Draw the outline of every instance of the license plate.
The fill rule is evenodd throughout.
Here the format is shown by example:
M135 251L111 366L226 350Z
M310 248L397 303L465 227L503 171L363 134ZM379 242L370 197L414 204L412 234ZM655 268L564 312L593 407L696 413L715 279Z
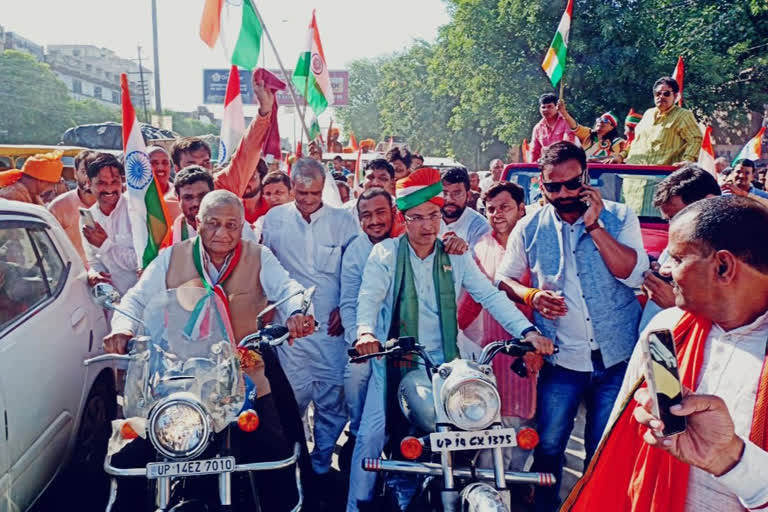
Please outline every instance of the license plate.
M153 479L165 477L194 476L230 472L234 471L236 464L234 457L225 457L220 458L201 460L193 460L182 462L170 462L150 463L146 465L147 479Z
M486 449L500 447L513 447L517 445L516 436L516 432L514 428L501 429L467 432L462 431L434 433L430 434L431 451L452 451Z

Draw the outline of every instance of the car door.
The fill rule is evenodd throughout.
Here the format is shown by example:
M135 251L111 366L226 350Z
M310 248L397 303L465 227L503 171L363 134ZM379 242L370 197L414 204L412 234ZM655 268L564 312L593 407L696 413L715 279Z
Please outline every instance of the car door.
M41 219L20 216L16 219L0 219L0 270L4 275L0 298L0 328L0 385L6 401L9 458L13 503L23 510L51 479L64 460L74 429L82 396L85 371L80 357L69 357L73 347L88 344L90 322L81 305L82 296L70 276L70 265L65 263L50 236L47 223Z
M0 512L4 512L11 509L10 502L10 474L9 470L10 466L10 458L8 446L8 441L6 436L5 421L6 415L5 402L2 389L0 387Z

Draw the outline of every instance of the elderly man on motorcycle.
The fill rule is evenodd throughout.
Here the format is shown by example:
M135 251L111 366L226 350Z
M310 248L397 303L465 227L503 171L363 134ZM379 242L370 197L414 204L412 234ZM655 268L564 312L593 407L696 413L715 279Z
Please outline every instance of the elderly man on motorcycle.
M197 217L198 235L162 251L143 273L138 283L121 299L120 310L113 316L111 333L104 339L105 351L113 353L125 353L128 341L137 333L138 325L130 316L140 319L151 298L173 289L192 287L214 291L225 304L236 342L258 329L257 314L270 302L279 302L301 290L301 286L290 278L270 250L254 242L241 239L244 211L241 200L229 191L217 190L207 194L201 203ZM279 460L290 456L295 442L304 442L302 426L295 399L276 358L271 352L254 355L242 366L249 381L246 407L255 409L260 419L260 427L254 432L246 433L231 428L233 446L240 446L240 458L252 462ZM299 501L291 467L286 469L262 473L256 478L263 510L290 510ZM278 309L292 338L301 338L314 332L314 318L302 313L302 299L300 294L283 303ZM143 466L147 462L147 441L139 438L130 443L114 456L113 462L123 467ZM145 483L138 478L121 483L117 506L127 497L142 496ZM131 483L139 483L138 493L126 488ZM125 511L133 506L125 504Z
M457 332L456 301L462 287L493 316L508 332L516 334L533 344L539 353L547 355L553 353L554 347L552 341L542 336L514 305L485 278L470 254L456 255L446 253L443 243L438 238L443 203L440 173L437 169L424 168L397 182L396 206L404 213L406 232L399 238L385 240L374 246L364 270L358 301L356 350L361 356L381 351L381 340L405 336L414 336L437 364L460 357L456 340ZM377 457L384 447L387 437L394 434L405 419L392 403L403 371L384 361L374 361L373 375L368 389L353 459L347 511L367 510L373 507L372 502L376 474L364 472L360 463L364 457Z

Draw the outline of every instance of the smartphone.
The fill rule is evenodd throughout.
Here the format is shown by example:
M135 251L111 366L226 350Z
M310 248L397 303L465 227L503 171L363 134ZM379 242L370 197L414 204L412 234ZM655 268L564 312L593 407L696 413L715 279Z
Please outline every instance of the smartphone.
M664 423L664 428L662 432L665 437L677 435L685 431L687 425L685 417L672 415L669 409L673 405L680 404L683 398L673 334L668 330L657 330L650 332L643 342L643 348L646 364L645 375L649 390L652 396L652 413Z
M672 284L673 280L671 276L664 276L657 271L652 271L652 274L659 279L663 281Z
M79 208L80 215L83 219L84 225L85 225L91 228L95 228L95 222L92 213L87 209Z

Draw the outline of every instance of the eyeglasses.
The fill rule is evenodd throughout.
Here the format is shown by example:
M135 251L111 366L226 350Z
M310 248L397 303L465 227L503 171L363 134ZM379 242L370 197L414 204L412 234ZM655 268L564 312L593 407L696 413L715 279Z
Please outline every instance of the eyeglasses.
M668 97L672 95L673 93L672 91L666 90L661 90L657 91L654 91L654 96L657 97L661 96Z
M436 222L440 220L442 216L440 213L435 213L428 216L424 216L416 215L412 216L404 215L406 222L413 224L417 224L432 223Z
M565 186L566 189L571 190L576 190L583 186L582 176L579 176L564 182L542 182L543 187L550 193L557 193L561 191L561 187Z

